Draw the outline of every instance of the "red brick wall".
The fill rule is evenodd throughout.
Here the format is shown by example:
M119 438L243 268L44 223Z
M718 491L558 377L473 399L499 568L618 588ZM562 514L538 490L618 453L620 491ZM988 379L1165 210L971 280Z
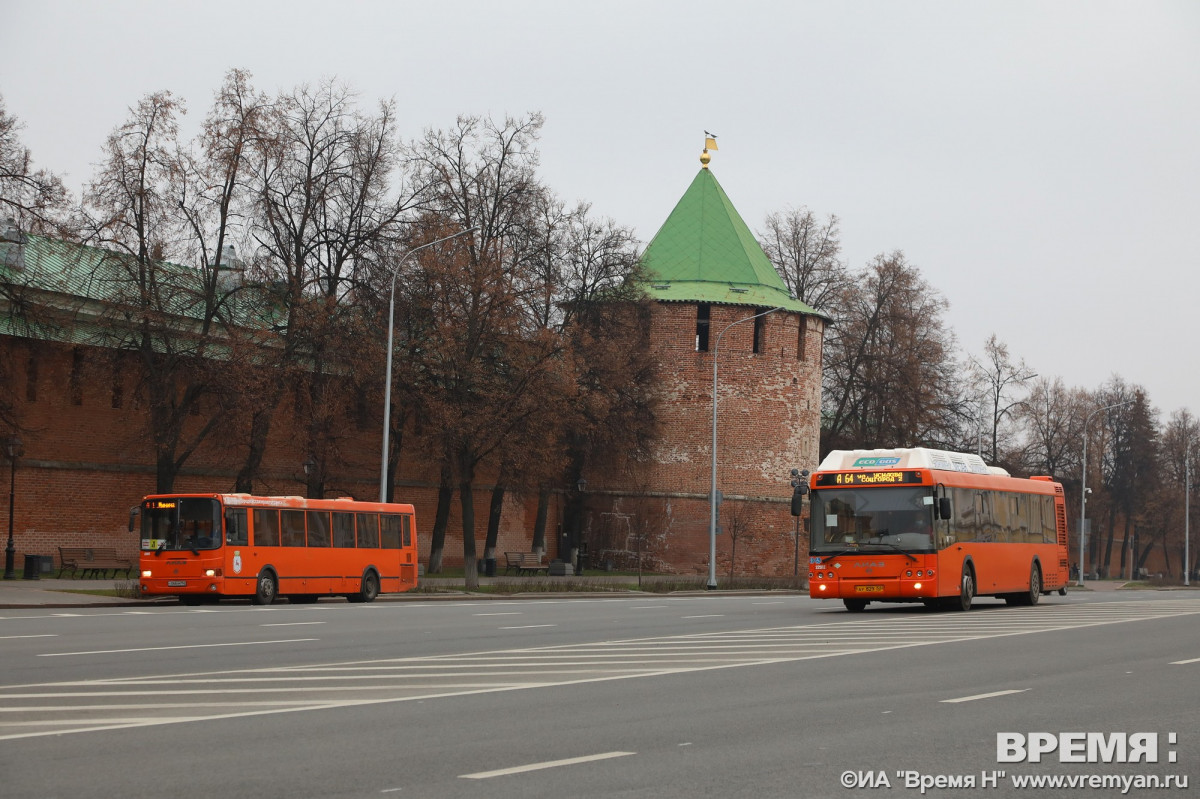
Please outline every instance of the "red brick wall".
M726 497L717 524L728 532L737 516L745 530L737 544L736 575L791 576L794 568L794 518L790 514L790 469L813 469L818 460L822 324L820 318L777 312L766 317L762 352L752 353L754 322L738 323L721 336L718 353L717 487ZM649 513L660 531L644 539L644 567L681 573L706 572L709 555L709 496L712 466L712 410L713 360L717 336L730 324L762 309L712 305L709 352L695 351L697 305L684 303L658 303L651 331L660 393L660 433L653 455L644 464L597 457L588 474L588 534L595 559L622 562L637 557L614 549L612 517L629 519ZM725 531L717 541L718 577L727 577L733 542ZM659 506L648 512L637 507L651 501L639 497L660 494ZM800 323L807 324L804 358L798 357Z

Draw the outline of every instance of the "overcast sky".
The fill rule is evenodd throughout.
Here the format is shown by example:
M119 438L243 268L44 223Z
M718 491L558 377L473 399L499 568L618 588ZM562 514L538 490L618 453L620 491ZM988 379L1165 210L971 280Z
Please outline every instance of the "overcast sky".
M0 4L0 91L39 167L61 174L75 192L90 178L103 141L144 94L165 89L187 100L194 131L229 68L248 68L257 88L272 93L332 76L357 89L366 110L381 98L395 98L403 137L452 124L456 115L543 113L542 176L565 200L589 200L595 213L630 226L648 243L695 175L705 129L720 136L711 168L752 230L761 231L766 214L800 206L840 218L845 258L857 270L878 254L898 249L951 304L947 319L965 353L978 355L993 332L1036 372L1091 390L1116 375L1144 388L1163 416L1183 406L1200 413L1200 340L1196 320L1200 291L1200 7L1197 0L1108 2L892 2L861 0L706 2L434 1L412 2L3 0Z

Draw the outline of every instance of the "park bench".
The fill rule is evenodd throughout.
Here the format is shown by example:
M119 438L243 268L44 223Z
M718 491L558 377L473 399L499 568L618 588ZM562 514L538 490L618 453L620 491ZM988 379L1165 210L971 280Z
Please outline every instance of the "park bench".
M524 573L533 574L549 571L549 564L541 562L541 555L537 553L511 552L505 552L506 565L505 574L514 573L519 576Z
M124 570L127 578L135 565L133 559L119 556L114 547L59 547L60 567L58 577L61 578L65 570L70 569L72 577L78 576L87 577L89 572L94 576L106 576L110 569L115 577L117 571Z

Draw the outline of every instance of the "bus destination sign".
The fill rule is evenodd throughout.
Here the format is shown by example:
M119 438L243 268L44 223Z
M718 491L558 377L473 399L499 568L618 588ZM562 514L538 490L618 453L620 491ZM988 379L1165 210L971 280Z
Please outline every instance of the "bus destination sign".
M815 487L856 486L915 485L923 484L923 476L920 471L904 470L882 471L826 472L815 475Z

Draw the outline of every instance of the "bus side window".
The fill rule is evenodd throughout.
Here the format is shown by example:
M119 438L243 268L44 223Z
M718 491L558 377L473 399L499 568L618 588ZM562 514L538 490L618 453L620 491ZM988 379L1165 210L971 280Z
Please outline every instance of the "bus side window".
M354 517L352 513L333 512L332 516L333 528L333 546L340 548L351 548L355 547L354 522Z
M226 508L225 513L225 533L227 545L245 546L249 543L247 523L247 510L243 508Z
M954 517L952 521L952 533L958 542L975 541L979 536L979 525L978 502L973 489L953 488L953 503Z
M379 514L358 513L356 517L357 529L357 544L359 548L379 548Z
M402 546L409 547L412 545L412 539L411 524L412 520L410 516L406 515L401 517Z
M263 509L255 508L252 515L254 544L258 546L280 546L279 511L274 509Z

